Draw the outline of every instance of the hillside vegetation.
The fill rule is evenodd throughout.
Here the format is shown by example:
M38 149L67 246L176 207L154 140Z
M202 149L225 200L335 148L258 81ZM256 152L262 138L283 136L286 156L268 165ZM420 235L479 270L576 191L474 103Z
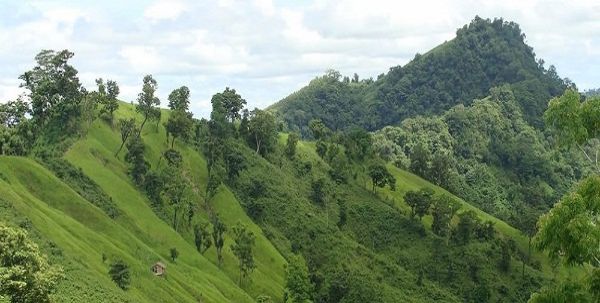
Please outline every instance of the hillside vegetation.
M0 107L0 302L236 302L347 303L370 302L553 302L590 302L597 298L598 264L598 178L583 179L598 169L587 153L595 150L598 132L597 110L600 99L584 99L571 88L552 100L544 118L554 129L541 131L542 99L557 95L568 84L537 62L515 23L477 19L458 32L457 38L416 59L408 67L393 69L377 81L342 80L333 70L273 108L277 115L265 110L246 108L246 101L232 87L213 95L210 119L195 119L189 111L190 90L185 86L173 90L163 102L157 96L158 82L147 74L135 104L120 102L117 82L98 79L95 91L84 90L70 61L73 52L44 50L35 58L37 65L20 77L28 94ZM394 114L383 119L379 92L389 85L408 100L382 112ZM520 85L537 88L530 95L536 102L533 110L525 105ZM560 198L560 202L536 224L539 215ZM467 68L477 72L477 79L459 72ZM558 146L578 146L583 155ZM368 132L390 123L395 124L374 132ZM549 252L549 259L537 249Z

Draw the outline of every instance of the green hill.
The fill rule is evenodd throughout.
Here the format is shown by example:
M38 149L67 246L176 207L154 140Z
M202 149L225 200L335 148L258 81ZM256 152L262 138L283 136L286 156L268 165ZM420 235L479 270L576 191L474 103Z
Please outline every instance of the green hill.
M542 127L541 116L550 98L561 94L569 83L564 81L558 76L554 67L544 68L542 60L536 60L534 50L525 43L525 35L516 23L497 19L492 20L476 17L471 23L457 30L455 38L442 44L422 55L418 54L407 65L392 67L386 74L382 74L376 79L351 80L333 71L313 80L305 87L278 102L271 107L292 130L308 134L307 124L313 119L321 119L330 129L337 130L356 126L370 130L376 130L389 125L396 125L406 118L418 115L439 114L458 104L469 105L473 100L485 97L492 87L509 84L528 122L538 128Z
M156 213L145 194L134 185L127 174L127 164L113 155L120 144L117 131L101 120L95 120L86 136L74 142L63 157L76 167L110 197L119 214L113 219L46 168L29 158L0 156L2 219L26 228L54 264L62 266L65 276L53 297L56 302L197 302L251 302L262 293L281 300L283 295L285 258L299 252L306 260L319 298L328 302L357 302L372 296L373 302L424 302L435 298L445 302L459 302L472 296L476 286L463 268L457 263L453 283L439 277L442 273L429 273L436 238L428 229L423 233L415 221L406 217L406 206L399 202L405 191L433 185L413 175L391 167L399 186L395 192L383 191L373 194L367 180L362 177L344 184L329 183L325 205L316 204L311 198L311 185L314 179L328 174L331 167L316 154L312 142L300 142L297 157L291 160L281 156L260 157L248 147L240 146L247 165L236 182L220 188L212 204L229 227L240 221L248 225L257 236L255 253L257 266L248 285L237 287L237 262L226 244L223 268L218 268L213 248L203 255L195 251L191 229L182 226L176 233L169 225L169 213ZM511 279L519 274L516 254L513 274L499 274L493 257L479 269L492 297L499 296L498 289L505 286L511 290L501 296L514 301L524 301L535 286L550 276L545 261L541 272L527 265L527 276L537 282L520 291ZM185 171L198 189L203 189L207 181L205 158L188 144L177 143L176 148L183 154ZM146 127L143 136L147 146L146 158L156 170L160 152L168 147L164 128L159 124ZM132 268L132 284L128 291L120 290L107 276L108 264L114 259L124 259ZM526 251L525 240L516 230L478 210L480 218L493 220L500 236L516 240L518 251ZM494 244L477 241L466 246L449 246L448 251L457 253L467 247L478 257L495 251ZM202 206L202 190L196 190L198 210L193 222L208 222L208 215ZM150 265L159 260L167 263L167 278L157 278L150 271ZM131 106L122 103L116 117L136 116ZM340 226L340 204L343 199L347 212L347 222ZM169 251L174 246L181 253L176 262L170 262ZM255 185L262 189L257 195L247 194ZM474 208L462 201L464 210ZM281 149L287 136L280 137ZM163 110L163 122L170 113ZM261 212L254 212L256 205L260 205ZM309 162L310 172L303 171ZM225 241L231 243L231 233Z

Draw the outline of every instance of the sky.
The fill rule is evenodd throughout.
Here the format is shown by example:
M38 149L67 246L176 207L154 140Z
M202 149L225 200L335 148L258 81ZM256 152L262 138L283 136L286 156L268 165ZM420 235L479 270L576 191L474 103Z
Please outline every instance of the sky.
M279 1L273 0L221 0L209 1L187 0L105 0L101 1L39 0L0 0L0 102L14 99L21 93L19 75L33 67L35 55L42 49L69 50L76 54L70 63L78 69L80 80L89 89L95 89L94 80L100 77L117 81L121 89L120 99L133 102L141 89L143 76L151 73L158 82L158 94L164 106L171 91L183 85L191 89L191 109L196 116L208 117L211 96L227 87L235 88L248 103L248 107L264 108L306 85L310 80L332 68L346 75L356 73L362 78L374 77L388 71L390 67L405 64L417 53L424 53L437 45L453 38L457 29L468 23L477 15L486 18L500 17L519 23L528 43L545 63L555 65L560 76L570 78L582 90L600 87L600 0L545 1L511 0L497 1L475 0L418 1L348 0Z

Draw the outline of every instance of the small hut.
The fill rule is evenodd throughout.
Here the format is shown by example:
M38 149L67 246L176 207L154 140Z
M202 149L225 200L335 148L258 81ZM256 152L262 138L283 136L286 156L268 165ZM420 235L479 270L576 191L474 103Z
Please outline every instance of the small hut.
M166 265L163 263L159 261L160 262L156 262L151 268L152 273L153 272L155 276L163 276L166 272Z

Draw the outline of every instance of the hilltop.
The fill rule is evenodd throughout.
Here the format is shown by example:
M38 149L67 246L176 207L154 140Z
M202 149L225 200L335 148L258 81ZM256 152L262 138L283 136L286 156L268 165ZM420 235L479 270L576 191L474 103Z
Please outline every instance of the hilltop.
M291 130L308 134L306 127L311 119L320 119L329 127L335 130L344 129L355 126L371 130L377 130L389 125L397 125L404 119L419 115L440 114L458 104L470 105L473 100L485 97L492 87L509 84L528 122L538 128L542 127L541 117L549 99L562 93L570 82L560 78L552 65L546 70L543 60L536 58L532 48L525 43L525 36L518 24L500 19L493 20L476 17L471 23L457 30L455 38L440 45L422 55L418 54L404 66L391 67L387 73L379 75L376 80L342 77L338 72L330 72L311 81L308 85L273 105L269 108L277 113Z

